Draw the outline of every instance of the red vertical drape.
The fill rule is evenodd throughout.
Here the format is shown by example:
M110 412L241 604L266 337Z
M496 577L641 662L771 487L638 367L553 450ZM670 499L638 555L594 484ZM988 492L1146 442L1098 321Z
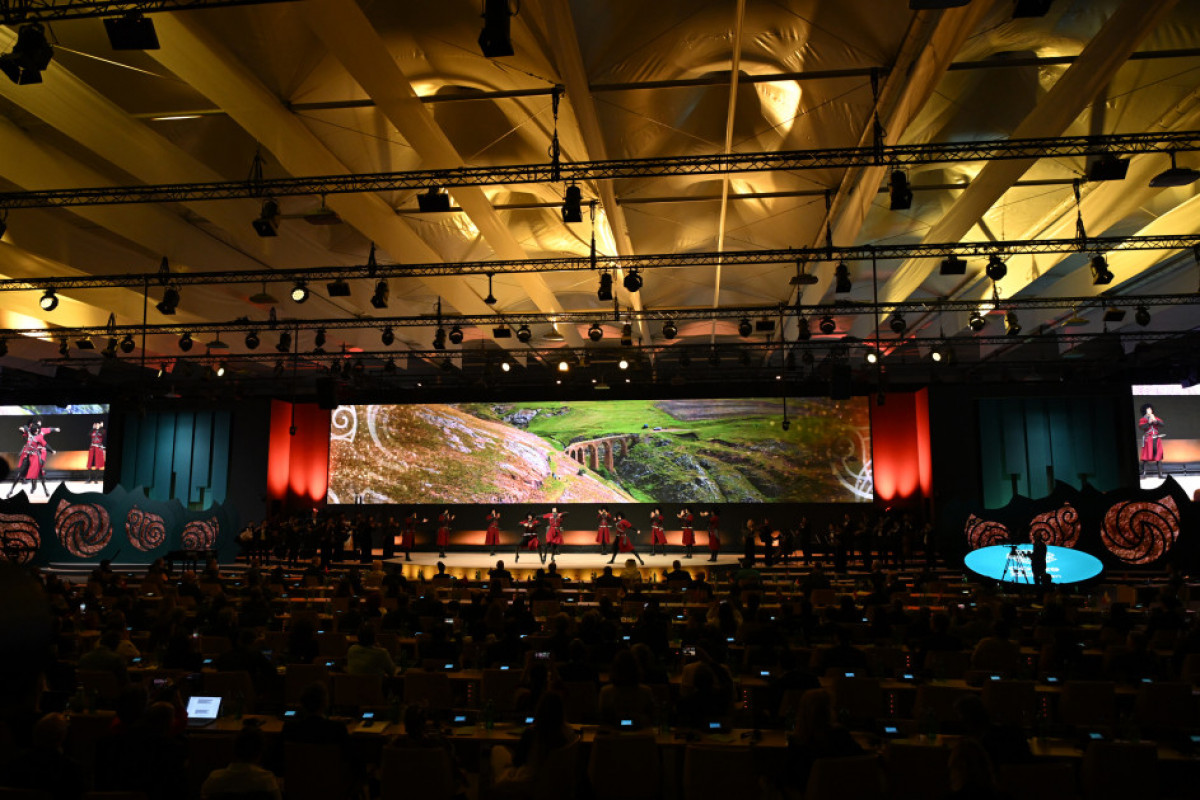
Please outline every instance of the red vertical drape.
M314 404L295 404L274 400L272 404L268 461L268 495L271 500L281 501L287 510L311 509L324 503L328 485L328 465L330 422L331 412ZM295 434L290 432L294 424Z
M930 440L927 391L921 390L914 393L889 393L882 404L873 396L871 400L871 426L873 475L876 498L884 503L906 505L918 503L932 494L932 472L930 460Z

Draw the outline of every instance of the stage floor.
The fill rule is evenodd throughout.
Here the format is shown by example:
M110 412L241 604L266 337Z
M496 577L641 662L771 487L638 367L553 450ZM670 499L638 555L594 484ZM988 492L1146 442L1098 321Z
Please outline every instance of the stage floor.
M412 554L412 561L406 561L403 557L387 560L386 564L402 567L406 578L417 579L420 572L426 579L435 574L437 561L445 563L448 573L458 578L475 578L477 572L484 576L500 559L517 580L529 578L537 569L546 567L534 552L521 553L520 562L514 561L514 553L510 551L497 551L496 556L489 556L486 551L462 553L448 553L445 558L439 558L435 552L419 552ZM691 572L715 569L723 570L737 568L739 561L738 554L728 552L720 553L716 562L709 561L710 552L697 549L691 560L678 553L651 556L643 553L644 566L638 565L643 577L648 580L651 572L661 573L669 569L674 560L679 560L684 570ZM590 580L593 572L599 574L608 563L612 555L602 556L597 552L587 553L559 553L555 560L558 573L572 580ZM624 566L624 561L632 554L620 554L611 566L618 573Z

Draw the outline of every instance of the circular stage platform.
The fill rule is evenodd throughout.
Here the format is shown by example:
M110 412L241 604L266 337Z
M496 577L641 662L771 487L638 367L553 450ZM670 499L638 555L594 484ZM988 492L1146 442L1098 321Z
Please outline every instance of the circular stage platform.
M980 548L967 554L964 560L965 566L973 572L981 576L1005 582L1032 584L1033 580L1030 566L1031 544L1018 545L1016 555L1012 555L1012 547L1008 545L996 545ZM1074 549L1056 546L1047 546L1047 572L1053 584L1067 584L1081 582L1098 576L1103 570L1103 563L1093 555Z
M449 552L445 558L439 558L436 553L426 552L413 553L411 562L402 557L387 560L385 564L402 567L405 577L415 580L421 572L426 579L436 573L436 563L441 560L446 566L448 573L457 578L475 579L477 573L483 577L501 559L517 581L530 578L537 569L548 567L549 561L541 563L536 553L522 553L519 562L514 560L513 551L498 551L494 557L484 551L471 552ZM671 567L672 561L679 560L683 569L689 572L734 569L739 565L739 555L731 552L719 554L717 562L709 561L709 551L698 549L690 560L679 553L652 556L641 554L646 565L639 567L644 579L649 580L652 572L660 574ZM612 555L602 556L597 552L589 553L559 553L555 560L558 573L571 580L590 580L593 573L600 574ZM623 569L625 560L631 554L620 554L612 565L615 573Z

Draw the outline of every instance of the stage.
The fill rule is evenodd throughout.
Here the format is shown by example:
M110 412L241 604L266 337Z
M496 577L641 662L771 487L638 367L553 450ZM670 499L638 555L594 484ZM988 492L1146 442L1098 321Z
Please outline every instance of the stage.
M449 552L445 558L439 558L436 552L424 551L414 553L410 562L402 557L386 560L384 564L402 567L405 577L410 579L429 578L436 574L436 564L440 561L446 565L447 572L457 578L475 579L484 576L501 560L517 581L531 578L537 569L548 567L549 559L543 565L535 552L522 552L518 563L514 558L514 552L498 550L495 556L490 556L487 551L463 552ZM653 572L661 579L662 572L670 569L673 561L679 560L683 569L693 574L701 570L728 570L737 568L740 554L729 552L719 553L715 562L709 560L709 550L697 548L693 557L689 559L679 552L651 556L641 553L645 566L638 565L644 580L649 581ZM601 557L598 551L560 553L555 560L559 574L570 580L589 580L609 565L610 554ZM633 558L632 554L620 554L612 565L614 572L621 572L626 558Z

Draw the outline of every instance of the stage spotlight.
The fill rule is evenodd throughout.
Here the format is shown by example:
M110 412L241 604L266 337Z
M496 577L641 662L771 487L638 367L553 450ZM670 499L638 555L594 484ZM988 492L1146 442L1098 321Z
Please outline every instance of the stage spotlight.
M1103 321L1107 323L1115 323L1123 321L1127 312L1121 308L1113 306L1109 306L1105 310L1102 317Z
M430 187L424 194L418 195L418 207L421 212L425 213L450 212L450 196L439 187Z
M797 319L797 340L802 341L808 341L811 337L811 329L809 320L803 316L799 316Z
M20 26L17 33L17 40L11 52L0 55L0 69L14 84L21 85L37 84L42 82L41 72L47 68L53 57L53 49L46 39L43 26L35 21Z
M325 329L321 328L316 330L314 338L314 347L319 349L324 347L327 341L327 337Z
M831 316L827 315L819 320L818 327L822 334L829 335L835 333L837 326L835 321Z
M281 377L284 373L285 368L282 361L277 361L274 366L273 370L273 374L277 377Z
M121 351L125 354L129 354L135 349L135 343L132 334L127 334L121 341L119 345Z
M755 320L754 326L755 332L762 333L772 333L775 328L775 320L768 318Z
M397 371L397 365L395 359L389 356L389 359L385 362L384 369L385 374L392 375Z
M510 36L511 13L508 0L485 0L483 12L484 26L478 38L478 43L482 53L487 58L499 58L515 55Z
M351 297L351 288L348 282L342 279L337 279L327 284L327 293L329 297Z
M662 333L665 339L670 340L675 339L678 333L678 329L675 323L671 320L667 320L663 325L662 329Z
M464 338L464 333L462 329L459 325L454 325L449 332L449 339L452 344L457 345L461 345Z
M627 322L623 324L621 334L621 340L620 338L621 345L627 347L632 346L632 324Z
M256 350L260 345L260 339L258 335L255 331L250 331L245 334L244 343L247 349L252 350Z
M279 340L276 346L277 352L286 353L290 351L292 344L292 337L291 333L287 331L283 331L280 335Z
M1176 159L1174 151L1170 151L1171 167L1155 176L1149 181L1149 186L1155 188L1187 186L1200 179L1200 171L1190 168L1181 168L1176 165Z
M309 298L309 291L306 285L303 281L298 281L291 290L291 298L295 303L302 304Z
M1007 273L1007 267L1004 261L997 254L993 254L989 259L988 263L985 269L987 277L995 282L1004 278Z
M1006 334L1010 336L1015 336L1019 334L1021 330L1021 327L1016 312L1009 310L1005 316L1005 320Z
M385 347L389 347L393 345L395 340L395 335L391 326L387 326L382 329L381 336L381 342Z
M1119 158L1111 154L1105 154L1092 158L1088 165L1087 179L1092 182L1101 181L1117 181L1125 179L1131 159L1125 158Z
M743 318L738 324L737 330L740 336L744 338L747 338L751 336L753 331L753 326L748 318Z
M852 288L852 283L850 278L848 266L844 262L840 262L835 269L835 293L842 294L849 293Z
M279 224L279 205L275 200L267 199L262 204L259 217L252 222L253 228L260 237L276 237Z
M485 305L494 306L497 302L497 300L493 293L492 288L494 273L489 272L487 275L488 279L488 294L484 299Z
M440 326L436 329L433 341L433 348L437 350L444 350L446 345L446 330Z
M61 357L69 358L70 356L69 344L66 338L62 338L59 343L58 351ZM190 339L189 341L189 348L190 346Z
M618 361L618 366L620 370L627 370L629 366L628 359L623 358Z
M169 286L164 290L163 299L155 305L159 312L164 315L175 315L180 299L180 291L175 287Z
M599 342L603 337L603 328L597 323L593 323L589 328L587 334L589 338L592 342Z
M873 349L869 349L864 356L866 363L873 365L878 363L880 357L878 351Z
M987 322L985 317L978 311L973 311L970 317L968 324L972 331L977 333L983 330L986 326Z
M215 370L216 377L223 377L225 373L225 365L219 362Z
M631 293L636 293L643 287L643 280L637 269L631 269L625 276L623 280L623 284L626 290Z
M507 339L512 337L512 329L506 326L503 325L493 328L493 339Z
M564 203L561 209L562 218L564 223L578 223L582 222L582 211L581 206L582 200L581 189L575 185L569 185L566 191Z
M44 293L39 302L41 309L48 312L55 310L59 304L59 300L53 288L48 288Z
M1151 322L1151 315L1146 305L1140 305L1136 308L1134 320L1140 327L1145 327Z
M89 336L85 336L78 339L76 343L77 348L81 350L96 350L95 345Z
M511 370L511 365L508 361L503 361L500 366L502 371L506 373Z
M517 339L522 343L528 343L532 337L532 333L528 325L523 324L517 328L516 335Z
M896 311L889 321L889 327L893 333L899 336L903 335L907 328L907 324L904 318L900 312Z
M906 210L911 208L913 197L913 193L906 174L903 170L896 169L891 172L889 184L889 210Z
M598 300L603 301L612 301L613 297L612 288L613 279L611 273L605 272L600 275L599 284L597 295Z
M940 274L944 276L957 276L965 274L967 263L964 259L959 258L952 254L942 261L940 267Z
M180 338L178 344L179 349L184 352L187 352L191 350L193 345L193 341L190 332L185 332Z
M935 363L943 363L948 360L948 352L944 345L939 344L933 346L930 351L930 359Z
M1106 260L1102 254L1096 254L1091 260L1090 264L1094 285L1108 285L1113 281L1114 277L1113 273L1109 270Z
M112 50L158 50L160 46L153 22L138 12L134 11L119 17L104 18L103 21Z
M568 372L570 368L569 363L565 360L561 360L558 363L557 368L559 372Z

